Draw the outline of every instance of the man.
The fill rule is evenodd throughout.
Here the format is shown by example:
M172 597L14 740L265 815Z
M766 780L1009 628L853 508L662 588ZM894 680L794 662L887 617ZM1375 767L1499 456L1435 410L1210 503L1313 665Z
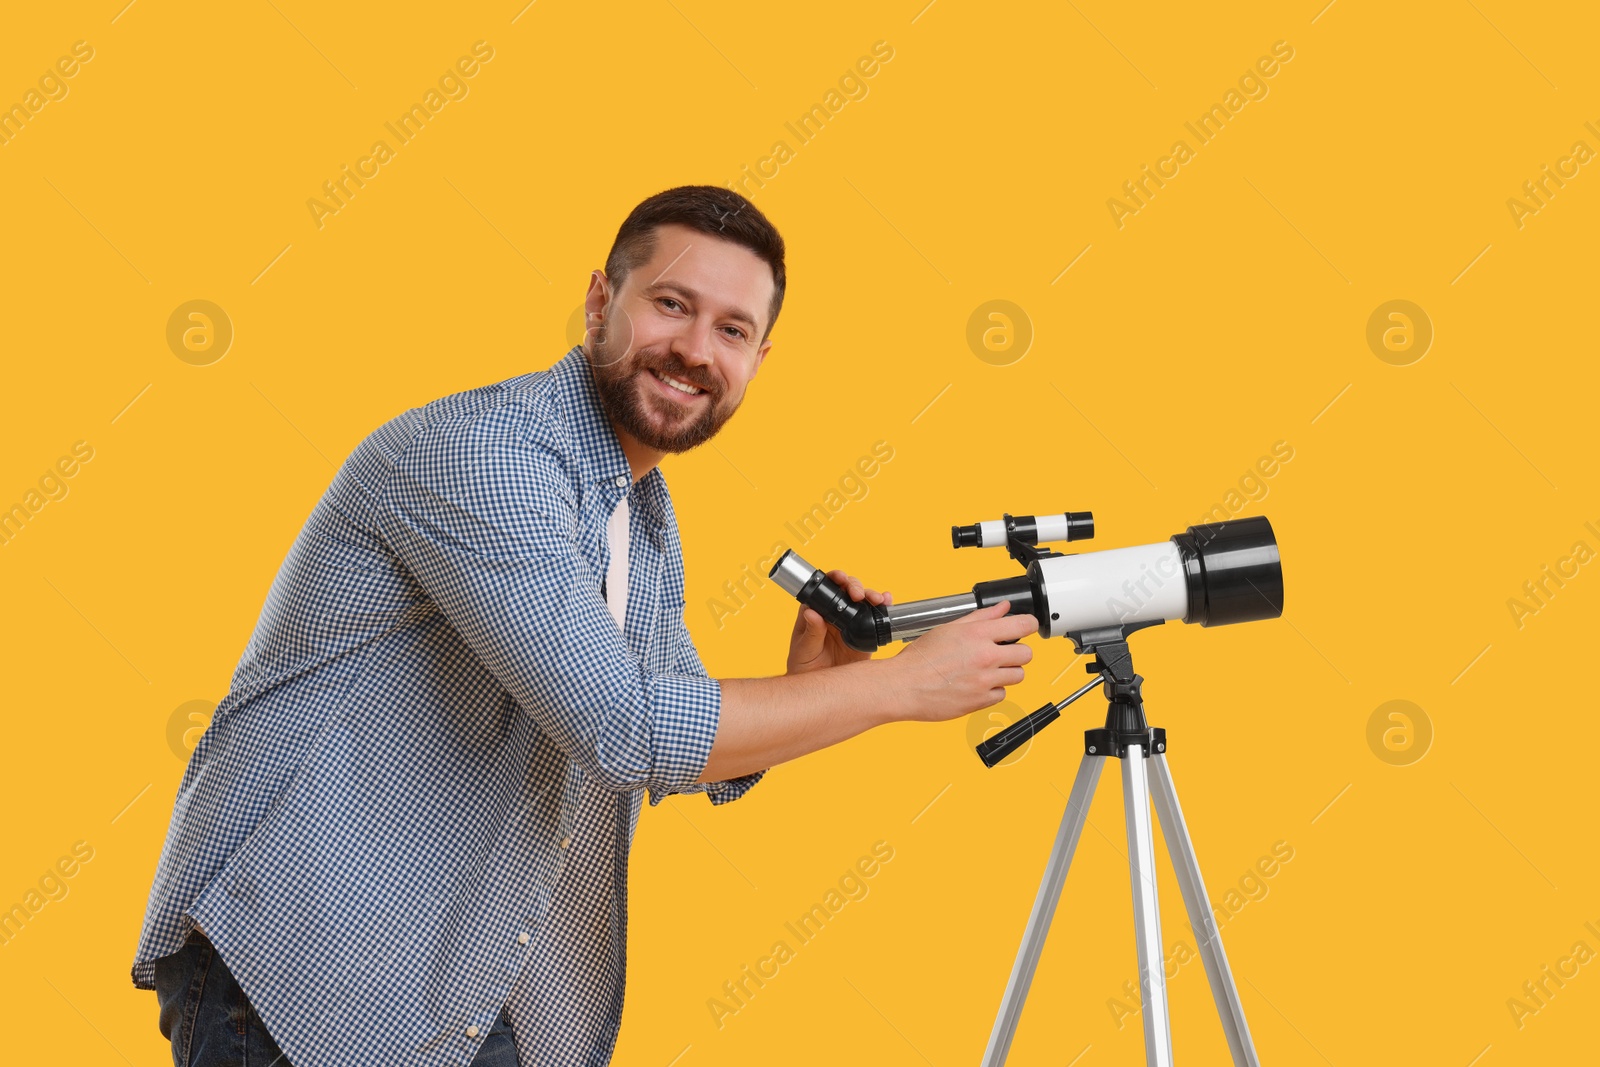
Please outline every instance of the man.
M649 197L630 214L586 293L587 338L548 369L445 397L391 419L362 442L341 468L288 554L225 696L185 769L132 970L136 986L155 989L177 1067L250 1062L310 1065L606 1064L614 1047L624 994L628 855L645 789L653 805L672 793L705 792L714 805L738 799L773 766L893 720L945 721L997 702L1024 674L1032 616L1005 617L1004 602L940 627L884 660L850 651L810 608L799 610L783 677L709 679L683 621L683 576L678 528L659 460L707 441L737 409L768 352L785 285L782 238L752 203L724 188L691 185ZM890 600L838 571L854 599Z

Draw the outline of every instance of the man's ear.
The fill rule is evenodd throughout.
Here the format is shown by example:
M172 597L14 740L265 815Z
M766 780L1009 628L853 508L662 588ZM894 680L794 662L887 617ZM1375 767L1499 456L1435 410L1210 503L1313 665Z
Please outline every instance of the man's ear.
M758 351L757 359L751 373L751 379L754 379L772 345L772 341L770 339L763 341Z
M604 313L612 297L612 292L609 280L601 269L591 271L591 276L585 299L585 315L587 320Z
M611 290L609 281L601 269L592 270L584 301L584 326L581 344L587 356L593 357L592 342L596 330L600 328L601 319L611 300Z

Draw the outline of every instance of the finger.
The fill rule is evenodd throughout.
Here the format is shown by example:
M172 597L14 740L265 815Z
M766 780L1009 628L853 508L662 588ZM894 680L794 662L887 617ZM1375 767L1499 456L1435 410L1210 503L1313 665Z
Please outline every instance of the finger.
M793 633L794 638L803 638L808 642L814 640L816 626L814 621L818 618L816 612L802 604L798 611Z
M998 620L992 627L987 629L986 636L998 644L1011 645L1020 642L1025 638L1035 635L1037 628L1037 622L1027 625L1016 625L1022 621L1020 616L1016 619Z
M865 590L861 582L857 579L840 570L836 569L829 572L829 577L846 590L851 599L857 601L863 599Z
M1013 666L991 668L984 676L984 680L992 685L1008 687L1020 684L1024 677L1022 668Z
M853 600L859 601L864 598L875 604L885 604L889 602L887 593L882 593L865 586L860 580L840 570L830 571L830 577L838 584L844 587Z
M1011 666L997 669L995 673L997 684L1008 687L1021 684L1024 679L1024 672L1021 667Z
M1033 657L1033 650L1031 646L1020 641L1003 641L996 644L996 650L999 655L998 662L1008 665L1015 665L1029 662Z
M991 631L998 640L1013 640L1032 634L1039 629L1038 619L1029 612L1019 612L1007 618L993 618L991 625Z
M856 600L867 599L874 603L881 603L881 596L876 591L864 586L863 582L856 577L847 575L846 577L849 584L850 595Z
M983 621L1000 618L1009 608L1010 604L1009 600L1002 600L975 610L953 621Z
M1033 657L1033 650L1031 646L1024 644L1004 644L997 646L998 652L996 666L1016 667L1029 663Z

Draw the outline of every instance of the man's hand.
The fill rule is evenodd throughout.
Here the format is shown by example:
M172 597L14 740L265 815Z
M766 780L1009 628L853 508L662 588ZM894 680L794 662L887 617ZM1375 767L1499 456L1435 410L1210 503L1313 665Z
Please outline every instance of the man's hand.
M1008 617L1011 601L1002 600L931 629L895 655L878 660L848 649L814 612L808 626L803 610L796 626L789 676L719 679L724 699L714 743L698 782L718 782L753 773L841 742L879 724L904 721L946 721L995 704L1005 697L1006 687L1020 684L1033 651L1019 640L1038 631L1039 622L1029 613ZM837 571L830 575L858 601L869 598L875 604L889 604L889 593L879 595Z
M854 650L847 645L837 629L827 624L819 614L811 608L801 605L792 635L786 673L792 675L869 659L872 653ZM873 605L889 605L892 595L886 591L882 593L865 588L859 580L835 568L827 576L847 591L853 601L861 601L864 597Z
M1031 613L1009 616L1011 601L1002 600L940 625L905 645L897 655L884 662L897 670L894 689L911 709L911 720L936 722L955 718L1004 700L1006 688L1023 683L1024 665L1030 662L1034 651L1020 639L1037 632L1040 624Z

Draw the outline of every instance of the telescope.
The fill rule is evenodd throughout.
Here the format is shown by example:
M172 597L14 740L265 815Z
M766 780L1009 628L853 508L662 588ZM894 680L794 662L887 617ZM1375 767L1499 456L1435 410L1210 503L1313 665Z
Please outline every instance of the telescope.
M952 547L1006 547L1011 557L1026 568L1023 575L976 583L970 592L883 606L851 600L845 590L790 549L773 565L768 577L837 628L850 648L870 652L893 642L915 639L936 626L1002 600L1011 600L1010 613L1029 612L1037 619L1042 637L1066 636L1106 626L1181 620L1206 627L1280 617L1283 603L1281 563L1270 521L1259 516L1191 526L1163 542L1080 554L1064 554L1039 548L1040 543L1077 541L1094 537L1094 520L1089 511L1041 516L1016 516L952 528Z
M1003 600L1037 618L1040 635L1067 637L1079 653L1090 656L1086 668L1096 679L1059 701L1050 702L977 746L977 754L992 768L1098 686L1109 702L1104 726L1084 731L1084 751L982 1061L985 1067L1001 1067L1007 1058L1102 768L1111 757L1120 760L1147 1066L1170 1067L1173 1061L1150 806L1155 806L1235 1067L1259 1067L1259 1062L1167 762L1168 731L1149 725L1127 638L1138 630L1175 620L1208 627L1281 617L1283 609L1283 579L1277 542L1268 519L1258 516L1194 525L1162 542L1079 554L1054 552L1041 545L1089 539L1095 532L1090 512L1013 517L952 527L952 547L1004 547L1025 573L975 584L970 592L885 606L850 600L845 590L790 549L774 564L769 577L837 628L850 648L869 652L894 641L910 641L942 624Z

